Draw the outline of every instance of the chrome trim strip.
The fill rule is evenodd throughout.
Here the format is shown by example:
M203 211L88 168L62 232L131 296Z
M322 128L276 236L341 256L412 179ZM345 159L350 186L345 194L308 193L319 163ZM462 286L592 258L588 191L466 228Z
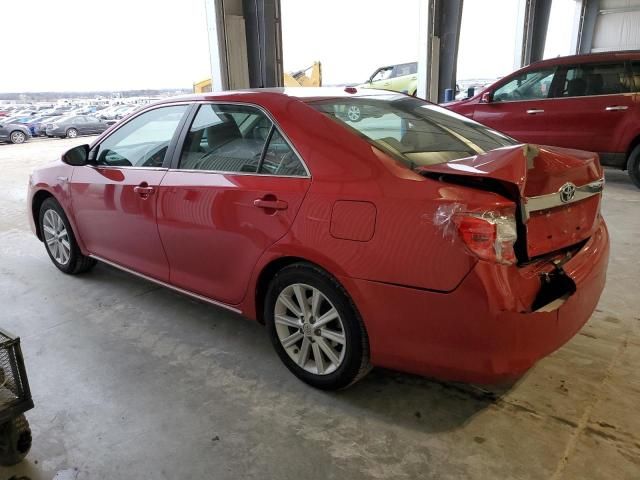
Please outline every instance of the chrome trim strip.
M228 305L208 298L203 296L163 282L120 265L114 262L105 259L99 256L92 254L88 256L125 272L170 289L177 292L216 306L221 307L242 315L242 311L234 307Z
M580 186L575 186L575 192L572 198L567 201L563 201L561 195L562 188L554 193L531 197L524 197L523 203L525 214L525 218L528 219L531 212L549 209L565 205L570 205L590 197L602 193L606 179L602 178L593 182Z
M305 175L285 175L267 174L252 172L225 171L209 170L187 169L182 169L179 168L175 169L170 169L167 171L174 173L190 173L228 175L236 175L264 177L292 178L303 179L309 179L312 177Z

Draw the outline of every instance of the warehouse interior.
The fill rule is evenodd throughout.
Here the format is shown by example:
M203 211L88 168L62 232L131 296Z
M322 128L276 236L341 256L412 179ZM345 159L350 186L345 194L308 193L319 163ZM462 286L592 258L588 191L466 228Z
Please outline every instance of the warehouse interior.
M37 168L41 144L33 141L22 154L12 144L0 148L0 164L6 165L6 198L0 197L0 289L3 294L2 329L19 332L35 408L27 413L34 440L28 457L15 466L0 466L0 480L76 480L110 478L187 479L503 479L636 479L640 477L640 368L640 305L637 293L640 239L639 194L624 171L606 168L606 188L600 208L609 228L611 250L605 290L590 320L566 345L540 361L519 379L494 385L446 381L377 367L348 389L335 392L313 389L288 373L273 351L263 325L227 309L189 297L101 262L89 275L61 277L43 252L42 243L31 233L24 203L24 167ZM283 22L295 21L283 12L280 0L205 0L211 72L201 88L214 92L285 86ZM421 0L416 15L418 27L417 97L439 104L451 98L457 87L457 69L465 0ZM640 0L564 0L572 4L573 17L561 19L571 32L571 55L640 50ZM516 0L513 71L544 59L553 0ZM332 35L326 25L309 25L309 35ZM68 137L58 141L66 150L87 142ZM319 84L320 66L315 63L305 74ZM389 3L371 2L371 9L397 8ZM485 18L476 19L493 29L489 10ZM310 17L323 2L309 2ZM301 70L296 80L308 81Z

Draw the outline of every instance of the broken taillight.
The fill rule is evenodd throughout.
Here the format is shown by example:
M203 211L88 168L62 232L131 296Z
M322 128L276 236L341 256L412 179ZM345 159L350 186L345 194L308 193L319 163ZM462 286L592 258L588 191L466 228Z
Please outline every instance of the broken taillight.
M514 209L491 211L482 213L466 212L458 212L453 217L459 235L471 253L484 260L510 265L515 264L517 260L514 249L514 245L517 239L517 227Z

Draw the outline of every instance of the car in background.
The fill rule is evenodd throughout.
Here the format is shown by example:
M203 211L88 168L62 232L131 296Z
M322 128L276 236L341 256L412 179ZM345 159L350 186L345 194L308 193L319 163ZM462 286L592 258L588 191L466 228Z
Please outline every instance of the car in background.
M358 88L370 88L390 90L415 96L417 91L417 62L411 62L402 64L394 65L378 68L365 83L358 86Z
M562 57L536 62L501 79L469 99L442 105L447 108L503 132L521 141L597 152L603 165L627 170L634 184L640 189L640 51L600 53Z
M9 142L15 144L20 144L25 142L32 137L29 129L27 126L17 123L13 123L2 118L0 118L0 142Z
M103 121L93 116L83 115L68 115L60 118L51 123L47 123L45 129L46 136L50 137L69 138L74 138L80 135L92 135L104 132L109 126Z
M259 89L175 98L144 107L88 145L75 146L54 163L36 169L29 180L28 207L30 225L56 268L67 274L87 272L99 261L264 323L277 354L292 373L317 388L342 389L362 378L373 365L452 380L491 383L520 375L576 335L594 311L605 283L609 248L607 228L600 211L603 175L596 153L520 144L506 135L420 99L395 92L347 89L313 88ZM342 115L353 104L376 115L353 123Z

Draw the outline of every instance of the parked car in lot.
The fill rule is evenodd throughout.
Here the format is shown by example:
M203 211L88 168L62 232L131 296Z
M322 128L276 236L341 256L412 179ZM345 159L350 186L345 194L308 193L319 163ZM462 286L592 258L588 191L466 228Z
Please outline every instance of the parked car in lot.
M417 88L417 62L408 63L388 66L377 69L365 83L359 86L359 88L370 88L390 90L416 96Z
M102 133L109 127L104 121L92 116L82 115L71 115L62 117L50 123L46 123L46 135L49 137L74 138L80 135L90 135Z
M51 165L36 169L29 180L28 209L32 227L56 267L69 275L90 270L98 260L141 277L265 323L275 350L288 368L301 379L321 389L343 388L360 379L372 365L462 381L491 382L519 375L574 336L592 314L605 283L609 246L607 229L600 212L603 173L596 154L569 149L519 144L508 136L415 97L378 90L287 88L200 95L163 101L140 110L88 145L76 146ZM376 115L353 123L342 115L353 104Z
M449 109L507 133L521 141L539 143L598 152L602 164L627 170L635 185L640 188L640 51L628 52L601 53L557 58L534 63L500 80L469 99L444 105Z
M7 121L3 118L0 118L0 142L9 142L15 144L20 144L26 142L31 136L29 128L24 125Z

